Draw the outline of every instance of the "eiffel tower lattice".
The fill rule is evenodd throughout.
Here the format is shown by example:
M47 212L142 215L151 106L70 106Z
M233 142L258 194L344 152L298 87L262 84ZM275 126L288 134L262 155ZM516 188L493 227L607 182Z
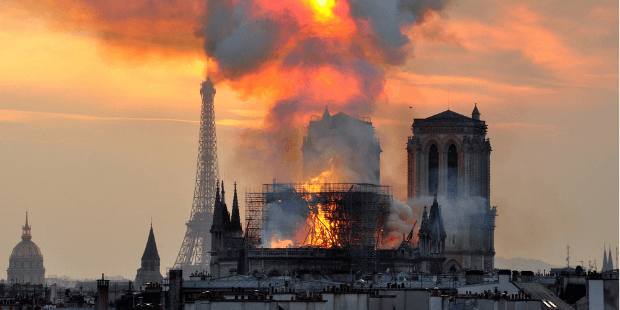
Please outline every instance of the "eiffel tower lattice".
M210 232L213 216L213 209L216 193L216 186L219 179L214 108L214 97L216 92L213 84L209 78L202 83L200 92L202 100L199 147L195 188L190 220L186 223L187 229L182 245L173 268L183 270L185 276L189 276L189 272L209 270L211 243Z

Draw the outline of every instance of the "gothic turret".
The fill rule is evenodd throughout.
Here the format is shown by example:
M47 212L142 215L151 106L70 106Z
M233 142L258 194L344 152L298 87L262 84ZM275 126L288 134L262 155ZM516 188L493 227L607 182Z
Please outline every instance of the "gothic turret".
M435 189L434 200L430 210L429 219L428 218L431 240L430 254L439 253L445 253L445 240L447 236L444 226L441 212L441 208L438 204L437 199L437 189Z
M430 209L430 213L427 213L426 205L424 208L420 229L418 233L419 238L418 245L418 252L420 256L420 270L427 273L440 274L443 268L443 263L446 259L445 254L445 240L447 236L444 226L440 207L437 201L437 185L435 185L434 198L433 203Z
M216 191L216 199L213 210L213 218L212 225L210 230L212 239L211 246L211 251L216 251L224 246L225 242L224 238L230 224L230 216L225 203L225 198L224 196L225 192L223 188L224 184L222 180L222 192L220 197L220 191L219 182Z
M145 283L161 283L162 279L160 271L160 259L157 248L153 231L152 222L147 243L143 254L141 260L141 267L137 271L135 282L137 286L144 286Z
M608 261L605 247L604 246L604 251L603 258L604 258L602 267L601 272L604 272L609 270L608 263Z
M242 228L240 218L238 199L237 193L236 182L234 184L234 191L233 202L231 218L230 231L233 236L240 235L238 236L242 235Z
M224 184L222 181L221 186L221 198L218 185L216 199L213 211L213 223L211 229L211 251L210 268L212 277L217 278L234 274L237 272L243 272L243 265L239 265L239 257L240 253L243 249L244 242L240 219L237 192L235 182L232 212L232 218L227 208L225 201L225 195Z
M221 200L222 210L221 208L223 223L224 231L228 231L228 229L230 225L230 214L227 208L227 206L225 202L224 182L222 180L221 185L221 191L222 189L221 196Z
M219 204L221 201L220 191L219 182L217 182L216 185L216 193L215 204Z
M424 206L422 219L420 228L418 232L418 248L422 256L424 256L428 253L427 247L428 235L429 237L430 230L428 222L428 217L427 208L428 207Z
M329 111L327 105L326 105L324 113L323 112L322 120L328 120L330 117L331 116Z
M224 183L225 182L221 181L221 203L225 205L225 196Z
M472 112L472 119L479 120L480 120L480 115L481 115L478 110L477 108L477 104L475 102L475 107L473 111Z
M211 242L211 251L217 251L221 246L221 240L223 233L223 228L222 208L219 181L216 187L216 195L215 202L213 208L213 216L212 225L210 229L211 237L212 241Z

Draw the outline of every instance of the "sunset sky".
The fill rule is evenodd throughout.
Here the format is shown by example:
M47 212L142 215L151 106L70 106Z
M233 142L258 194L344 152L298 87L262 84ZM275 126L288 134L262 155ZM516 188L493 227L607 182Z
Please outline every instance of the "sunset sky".
M566 264L566 244L570 244L571 266L596 260L600 271L604 245L611 244L614 255L619 242L618 3L614 1L570 1L420 0L429 6L404 17L399 11L397 22L369 12L391 10L388 6L375 8L369 0L357 10L338 0L287 0L277 4L236 7L231 20L242 18L244 29L234 28L222 37L241 33L238 45L220 39L212 23L221 16L214 13L245 1L170 0L108 1L83 0L1 1L0 6L0 239L0 269L7 267L12 248L19 242L26 210L34 239L44 255L46 275L94 278L102 273L135 278L152 220L163 272L174 263L187 227L194 191L200 110L200 85L208 71L216 83L215 106L220 174L232 202L232 183L236 180L241 195L275 179L292 182L299 175L301 136L311 114L321 115L326 104L332 113L343 112L371 117L382 147L381 183L392 186L395 199L406 199L406 144L414 118L425 118L448 109L469 116L476 102L491 141L491 202L498 210L495 246L498 257L538 259L560 267ZM309 49L319 60L307 57Z

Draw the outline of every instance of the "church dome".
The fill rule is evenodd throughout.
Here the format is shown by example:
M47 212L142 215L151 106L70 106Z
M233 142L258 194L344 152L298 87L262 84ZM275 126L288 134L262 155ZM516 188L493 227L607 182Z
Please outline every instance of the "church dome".
M14 248L10 257L11 259L28 258L42 258L41 252L38 246L33 242L29 239L24 239L17 244Z
M28 225L28 218L26 213L26 221L24 226L22 226L23 232L22 237L22 241L15 246L10 257L10 260L19 259L42 259L42 255L40 249L35 243L30 240L32 239L31 232L31 226Z
M28 217L26 213L26 222L23 228L22 241L15 246L10 256L9 263L9 267L7 270L7 278L9 282L18 283L43 284L45 279L45 269L43 265L43 257L39 248L32 240L31 231L31 226L28 225Z

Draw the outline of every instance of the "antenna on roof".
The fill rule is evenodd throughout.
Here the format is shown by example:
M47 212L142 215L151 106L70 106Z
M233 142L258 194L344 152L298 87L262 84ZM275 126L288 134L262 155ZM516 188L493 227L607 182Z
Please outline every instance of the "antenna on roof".
M450 110L450 103L449 99L450 93L450 89L448 89L448 110Z
M570 263L569 250L570 248L568 242L567 244L567 255L566 259L567 263L567 267L570 267Z

